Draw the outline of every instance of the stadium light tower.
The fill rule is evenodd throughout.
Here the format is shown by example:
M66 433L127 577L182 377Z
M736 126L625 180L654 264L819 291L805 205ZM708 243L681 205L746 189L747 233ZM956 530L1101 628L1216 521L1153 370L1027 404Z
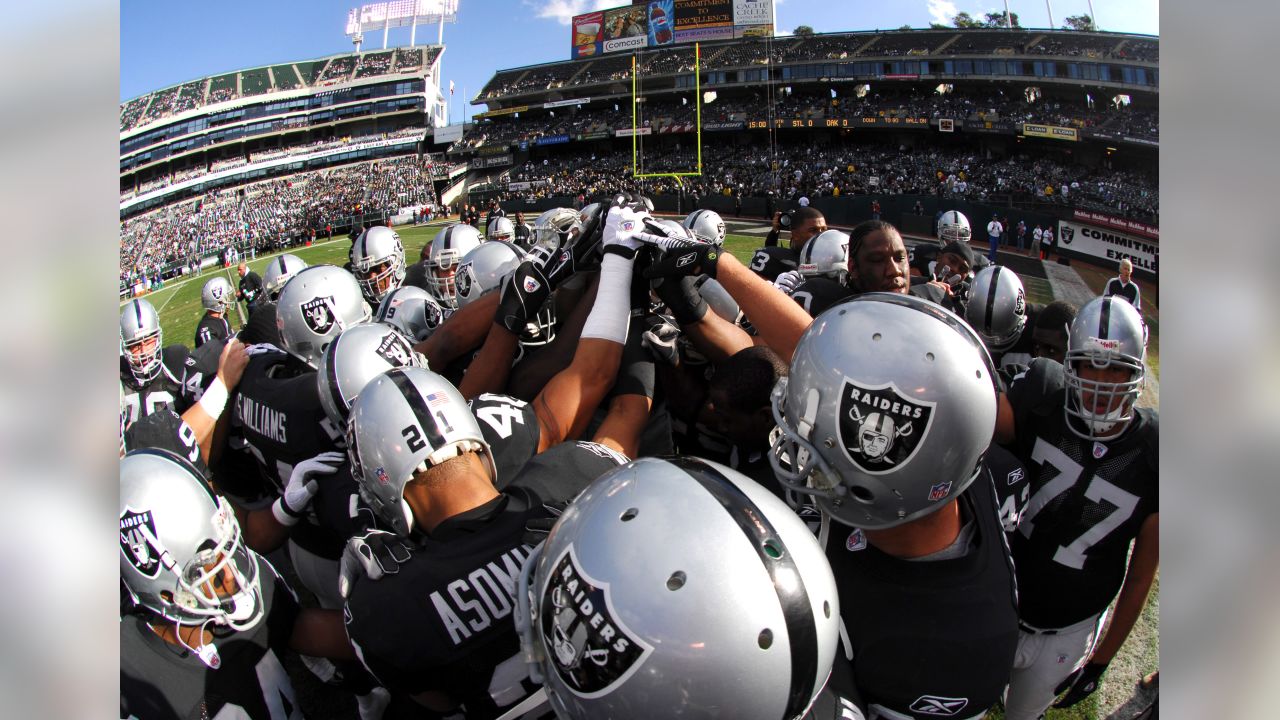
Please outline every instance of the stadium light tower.
M438 43L443 44L443 26L445 22L456 23L458 0L393 0L364 5L349 10L346 25L346 34L354 39L355 35L361 34L363 29L381 26L383 30L383 49L387 49L389 29L394 28L411 27L410 47L416 44L416 29L417 25L439 24Z

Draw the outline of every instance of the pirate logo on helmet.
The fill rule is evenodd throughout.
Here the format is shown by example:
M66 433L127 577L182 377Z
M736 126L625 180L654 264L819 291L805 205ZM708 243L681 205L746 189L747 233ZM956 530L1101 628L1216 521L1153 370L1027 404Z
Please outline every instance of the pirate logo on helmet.
M556 672L571 691L585 698L599 697L610 692L636 671L653 649L623 625L613 609L607 584L594 580L581 569L572 545L552 565L552 575L542 595L539 624L549 657Z
M302 314L306 324L316 335L323 335L327 334L335 321L335 316L333 310L333 296L322 296L309 301L301 305Z
M929 431L934 404L913 399L904 394L892 383L877 387L868 387L846 379L841 395L839 432L842 444L850 460L859 468L871 474L889 473L909 461Z
M127 506L120 517L120 542L121 550L136 570L144 576L153 579L158 576L160 565L160 557L153 552L149 538L154 538L156 534L152 513L148 510L137 511Z

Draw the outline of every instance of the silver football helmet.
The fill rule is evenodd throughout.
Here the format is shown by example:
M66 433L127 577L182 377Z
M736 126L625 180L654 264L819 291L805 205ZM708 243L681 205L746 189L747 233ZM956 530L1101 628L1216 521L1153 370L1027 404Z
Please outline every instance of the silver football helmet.
M287 282L293 275L308 266L306 262L294 255L286 253L271 259L264 271L263 278L263 286L269 300L273 302L277 301L280 293Z
M689 214L681 224L694 235L704 242L720 246L724 243L726 232L725 223L719 214L714 211L706 209L698 209Z
M773 416L780 426L769 457L779 481L795 492L814 496L820 508L846 525L869 529L893 527L931 513L963 491L975 478L994 431L996 415L995 371L987 351L973 330L958 316L924 299L892 293L867 293L835 305L818 316L802 336L793 355L789 377L780 379L772 392Z
M347 434L348 452L353 475L359 484L361 496L381 520L402 536L407 536L413 528L413 513L403 497L405 487L417 473L467 452L478 452L490 475L496 482L496 470L491 450L466 402L454 386L438 374L422 368L404 367L390 370L375 378L365 386L351 406Z
M813 238L805 244L800 254L798 269L799 273L806 278L815 277L823 277L844 284L848 273L850 236L838 230L827 230Z
M206 310L224 314L230 308L234 301L235 293L229 281L224 276L215 276L205 283L201 292L202 307Z
M574 500L524 567L517 596L516 624L534 682L543 682L556 716L567 719L708 717L779 720L804 716L828 678L838 643L840 609L835 579L821 547L800 518L773 494L735 470L698 458L642 458L600 476ZM711 548L716 552L689 552L690 548Z
M585 205L582 211L575 211L570 208L554 208L541 213L533 224L530 253L545 258L553 257L568 243L571 230L575 227L581 230L583 218L588 217L588 213L596 204Z
M487 239L490 241L498 241L508 243L514 242L514 225L511 220L502 216L493 219L489 226L487 233Z
M389 369L397 367L427 367L427 361L421 354L414 351L409 340L390 324L369 323L347 328L328 345L321 357L316 376L321 404L330 420L340 427L345 426L351 404L368 382Z
M945 245L951 241L969 242L972 232L969 220L961 211L950 210L943 213L938 222L938 229L939 245Z
M366 300L372 305L376 305L392 290L399 286L405 277L406 269L403 246L397 232L387 226L374 226L364 231L356 240L351 250L352 268Z
M394 290L385 297L375 313L375 320L394 326L415 344L427 339L440 325L444 319L443 309L435 298L425 290L412 286L403 286Z
M1009 350L1019 339L1026 324L1026 304L1024 288L1020 279L1012 270L998 265L991 265L979 271L971 282L965 317L990 351L994 353Z
M135 379L140 382L148 382L158 376L162 368L163 334L157 312L148 300L137 298L127 302L121 314L119 330L120 334L121 352L126 358Z
M460 262L454 278L456 287L457 307L464 307L488 292L499 289L503 279L512 273L525 258L524 253L510 243L483 243L467 253Z
M244 545L240 527L227 500L212 493L199 471L179 456L163 450L146 449L129 452L120 461L119 528L121 578L134 603L171 622L186 625L216 624L240 631L251 629L263 618L264 609L255 557Z
M1081 307L1069 328L1064 368L1067 397L1064 408L1068 428L1083 439L1098 440L1116 435L1116 426L1126 424L1133 419L1133 407L1141 392L1145 377L1145 359L1147 331L1139 313L1124 299L1112 297L1098 297ZM1098 370L1117 369L1127 371L1128 378L1117 383L1083 378L1080 372L1086 368Z
M435 296L443 307L457 308L455 277L456 270L464 255L485 241L477 229L469 225L460 223L448 226L439 231L431 243L427 260L428 284Z
M371 312L361 293L359 284L350 272L332 265L313 265L298 272L289 281L281 292L277 307L277 323L284 349L313 368L317 367L325 347L345 329L370 320Z

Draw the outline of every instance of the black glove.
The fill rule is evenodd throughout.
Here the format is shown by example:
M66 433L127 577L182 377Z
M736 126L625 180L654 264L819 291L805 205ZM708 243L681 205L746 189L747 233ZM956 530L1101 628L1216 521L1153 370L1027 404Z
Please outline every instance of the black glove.
M672 366L679 366L679 353L677 342L680 336L680 328L672 323L664 321L654 325L642 333L641 340L643 346L649 350L656 359Z
M675 320L682 325L695 323L701 320L709 310L709 306L699 291L697 276L663 278L655 287L655 291L670 311Z
M567 245L556 254L545 261L542 268L552 287L557 287L576 272L592 270L598 267L602 256L601 250L604 214L600 212L593 222L593 228L588 232L585 225L583 232L571 238Z
M352 583L357 576L362 574L371 580L378 580L385 576L398 573L401 566L409 561L412 555L411 545L403 538L393 533L380 530L371 530L351 538L347 544L340 562L339 587L340 595L344 598L348 597Z
M662 277L674 277L703 274L713 278L716 276L716 265L722 251L718 246L711 244L697 244L687 248L673 248L666 251L661 258L644 271L644 276L650 279Z
M1091 694L1098 688L1101 677L1107 669L1107 664L1088 662L1074 672L1055 688L1055 694L1067 693L1060 699L1052 706L1058 708L1069 708L1080 702Z
M547 300L552 290L552 285L540 267L533 260L526 260L520 264L514 272L503 280L499 305L495 313L495 322L501 324L509 331L517 335L524 330L529 319L537 314Z
M550 531L568 506L569 502L544 502L542 506L543 514L532 513L526 521L525 530L522 536L522 542L527 545L535 546L545 540Z

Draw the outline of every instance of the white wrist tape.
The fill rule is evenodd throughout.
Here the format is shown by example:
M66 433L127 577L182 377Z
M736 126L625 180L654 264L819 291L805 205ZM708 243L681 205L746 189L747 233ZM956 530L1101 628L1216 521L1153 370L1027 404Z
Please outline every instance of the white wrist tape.
M271 507L272 514L281 525L287 527L291 527L299 521L299 516L291 514L284 503L283 497L276 499Z
M198 404L212 419L217 420L225 407L229 396L227 388L220 377L216 377L201 397Z
M632 261L615 254L605 254L601 263L600 277L595 304L586 320L580 338L597 338L625 344L628 332L630 303L630 289L633 267Z

